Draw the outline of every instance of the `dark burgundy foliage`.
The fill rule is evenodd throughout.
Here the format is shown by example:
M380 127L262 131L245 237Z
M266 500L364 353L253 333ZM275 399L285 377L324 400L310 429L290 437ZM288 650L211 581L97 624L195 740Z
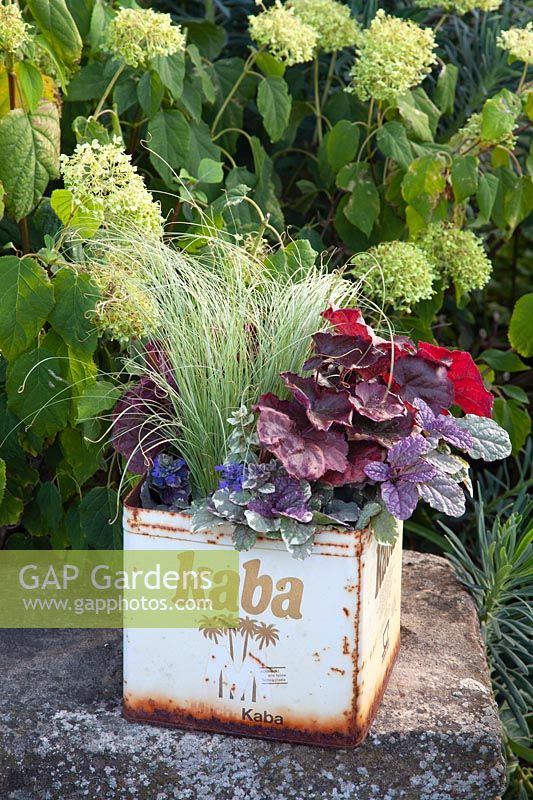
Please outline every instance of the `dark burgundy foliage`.
M336 486L365 483L369 477L366 467L371 462L382 463L388 450L389 469L403 468L389 459L400 458L403 440L410 449L411 457L417 446L429 441L416 432L423 429L434 440L441 438L464 449L469 447L468 435L455 424L447 412L454 403L465 409L469 403L488 411L488 403L480 374L469 355L423 343L417 347L406 336L379 337L366 322L358 309L329 309L321 315L332 324L332 331L317 333L313 338L313 355L303 364L308 376L285 373L281 376L294 399L282 400L271 394L261 397L255 409L259 412L258 435L262 446L280 460L288 473L296 479L321 480ZM400 512L405 514L415 501L415 493L402 485L399 491L396 485L399 476L394 475L382 491L394 496ZM417 481L411 476L433 473L433 468L409 461L401 483L412 484Z

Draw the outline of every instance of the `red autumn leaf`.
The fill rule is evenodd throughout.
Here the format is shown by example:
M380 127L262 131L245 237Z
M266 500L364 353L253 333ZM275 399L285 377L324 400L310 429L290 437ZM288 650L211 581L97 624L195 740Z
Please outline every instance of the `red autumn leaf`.
M448 377L454 388L454 403L460 407L464 412L486 417L491 417L494 397L484 386L483 379L476 364L469 353L457 350L451 350L420 341L418 353L430 361L448 366Z

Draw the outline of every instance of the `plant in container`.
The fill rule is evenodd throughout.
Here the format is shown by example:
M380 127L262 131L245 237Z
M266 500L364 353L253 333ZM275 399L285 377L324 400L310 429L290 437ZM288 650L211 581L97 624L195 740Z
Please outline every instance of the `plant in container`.
M217 240L208 244L200 257L164 247L138 248L139 268L160 309L159 336L130 362L137 375L114 411L114 444L133 470L145 474L124 505L125 548L182 551L235 548L241 552L238 626L210 619L195 629L126 629L124 714L131 719L340 747L357 746L365 736L386 685L399 647L402 520L410 518L420 500L452 516L461 516L470 487L466 456L494 460L510 454L509 436L491 419L492 399L471 356L392 333L381 337L354 306L353 284L314 268L289 274L261 268L239 248Z

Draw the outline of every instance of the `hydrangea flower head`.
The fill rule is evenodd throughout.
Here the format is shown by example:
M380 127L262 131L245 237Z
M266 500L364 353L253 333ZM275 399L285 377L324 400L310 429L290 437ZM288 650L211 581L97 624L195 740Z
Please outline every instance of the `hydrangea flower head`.
M428 8L437 6L448 12L453 12L459 15L463 15L477 9L487 12L497 10L501 5L502 0L416 0L416 5L421 8Z
M105 40L105 48L117 58L122 58L126 64L132 67L147 67L152 59L157 56L169 56L184 49L186 38L180 26L173 24L170 14L156 12L151 9L143 9L121 8L109 25Z
M29 40L29 27L23 20L20 9L16 3L10 3L6 4L0 3L0 50L3 50L12 55Z
M121 140L117 137L109 144L102 144L95 140L77 145L72 156L61 156L61 170L65 186L72 194L77 206L89 208L103 222L111 222L116 226L123 220L130 224L138 226L157 235L161 235L162 221L159 203L155 202L146 188L143 180L131 162L131 158L124 150Z
M352 83L347 89L364 101L372 98L393 103L409 89L418 85L429 73L436 60L434 52L435 46L435 37L430 29L421 27L411 21L387 15L383 9L379 9L369 28L362 32L357 48L358 57L351 71Z
M290 5L298 18L315 31L318 37L317 47L324 52L333 52L356 44L360 38L361 29L357 22L352 16L348 6L336 0L291 0Z
M503 31L497 41L499 47L509 51L513 59L519 60L529 64L533 64L533 22L529 22L525 28L512 28L506 31Z
M312 60L318 43L318 37L316 31L302 20L293 9L283 6L280 0L276 0L275 6L249 17L249 31L251 37L259 47L265 48L275 57L284 62L289 66Z
M417 244L435 264L438 271L446 280L452 280L459 295L463 295L473 290L483 288L489 280L492 273L492 264L485 252L482 241L471 231L463 230L449 223L440 222L430 224L417 240Z
M90 275L100 294L101 298L95 306L94 323L99 334L125 345L133 339L142 339L152 336L159 328L159 316L157 307L151 295L141 286L129 266L109 258L106 263L99 265L91 264Z
M420 300L429 298L434 294L433 283L437 276L435 265L430 257L417 245L398 241L382 243L352 258L353 268L350 272L364 281L363 291L371 298L379 302L384 300L398 310L407 311Z

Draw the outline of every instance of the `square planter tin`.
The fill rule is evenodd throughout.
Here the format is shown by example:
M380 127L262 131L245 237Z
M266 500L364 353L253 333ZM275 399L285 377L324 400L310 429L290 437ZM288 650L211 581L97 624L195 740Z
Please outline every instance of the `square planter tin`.
M312 555L302 562L291 558L283 543L259 537L254 549L239 554L241 619L246 618L251 630L211 633L189 628L130 628L124 630L124 714L129 720L341 748L355 747L363 741L374 718L399 649L402 527L398 522L400 535L393 547L377 544L370 528L363 531L323 528L316 535ZM124 511L124 550L158 550L181 551L211 548L233 548L230 526L207 532L192 532L188 514L138 508L138 489L126 501Z

